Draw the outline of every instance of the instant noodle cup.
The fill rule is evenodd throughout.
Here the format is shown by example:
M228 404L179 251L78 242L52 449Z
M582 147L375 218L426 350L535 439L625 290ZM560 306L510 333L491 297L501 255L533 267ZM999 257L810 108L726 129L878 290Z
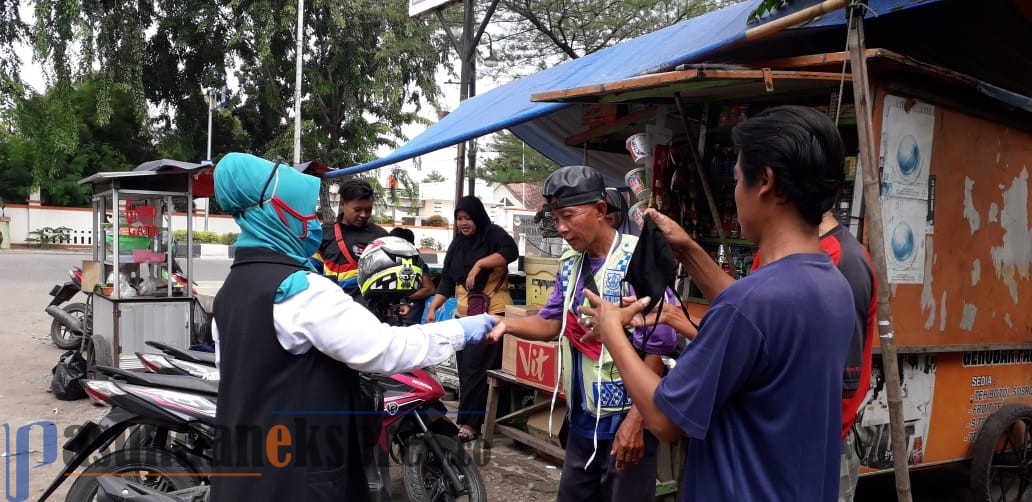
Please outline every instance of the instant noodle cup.
M627 172L624 178L625 183L636 197L640 199L639 195L647 189L647 183L646 172L644 168L637 168Z
M635 163L639 165L642 165L647 157L651 157L651 146L649 143L647 133L637 133L627 138L625 145Z
M628 213L632 221L633 221L637 224L639 228L643 228L644 224L644 216L643 212L647 207L647 201L639 201L633 205L629 208Z

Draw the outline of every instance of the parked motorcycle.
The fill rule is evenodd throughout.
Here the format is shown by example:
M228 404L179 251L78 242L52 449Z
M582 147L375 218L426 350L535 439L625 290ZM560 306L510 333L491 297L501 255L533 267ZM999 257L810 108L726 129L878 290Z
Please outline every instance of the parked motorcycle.
M431 368L392 375L362 374L364 389L382 396L382 403L376 407L383 411L374 453L374 462L367 471L368 482L373 500L390 500L389 460L402 465L406 491L411 501L437 500L441 497L466 497L470 500L486 500L486 493L478 468L471 460L457 439L458 428L447 416L447 410L441 401L445 391ZM167 356L137 353L147 370L157 373L187 375L217 381L218 374L214 367L195 362L182 361Z
M70 280L62 284L53 286L49 293L53 298L45 309L54 318L51 324L50 335L53 343L59 348L66 350L70 350L78 348L81 342L81 330L77 331L66 326L76 324L65 319L72 319L81 324L87 315L87 304L78 302L61 305L70 300L81 291L82 270L78 267L73 267L68 271Z
M129 478L150 488L162 491L180 490L200 485L206 480L197 473L210 472L210 455L213 443L217 385L194 377L137 373L106 367L98 367L98 371L108 375L128 379L88 380L82 386L93 400L112 406L109 412L98 424L88 420L63 447L73 456L38 500L43 501L69 476L75 479L65 500L73 502L93 501L97 493L99 477L106 474ZM148 426L147 441L133 441L134 431ZM82 473L75 474L76 468L103 451L107 452L89 464ZM128 433L130 438L119 446L117 440Z
M392 375L362 374L362 390L374 397L379 432L375 445L369 440L373 458L367 458L366 470L371 496L374 500L390 500L389 460L402 464L405 490L411 501L430 501L463 499L479 502L486 501L486 490L478 469L457 438L459 429L447 416L447 410L440 400L446 392L431 369L423 369ZM180 463L189 463L193 473L210 472L211 447L213 443L215 396L197 388L170 390L142 386L163 384L190 385L181 382L191 379L212 386L214 382L178 375L155 374L147 376L122 371L121 377L130 383L89 381L85 384L88 394L115 407L135 409L143 405L160 408L149 412L166 420L136 421L132 425L152 425L153 429L137 427L126 451L159 452L164 455L175 455ZM397 301L412 291L393 290L367 296L369 309L381 319L400 319ZM418 272L412 276L412 257L418 256L418 250L382 245L386 266L400 266L411 284L420 284ZM164 356L137 354L149 369L167 373L171 368L181 369L171 361L179 357L166 351ZM96 440L81 448L74 437L65 447L79 456L88 455L92 445L105 446ZM75 471L81 460L71 463L44 495L49 495L64 474ZM117 464L107 469L137 469L136 463L126 466ZM366 250L362 259L363 263L377 255ZM206 361L187 361L199 366L207 366ZM157 489L168 491L177 486L164 486ZM180 434L174 437L167 435L167 430ZM94 462L86 470L99 469ZM198 400L201 404L188 404L190 399ZM146 382L137 385L135 378ZM185 433L186 441L179 437ZM205 407L210 404L210 414ZM96 491L96 481L91 486Z

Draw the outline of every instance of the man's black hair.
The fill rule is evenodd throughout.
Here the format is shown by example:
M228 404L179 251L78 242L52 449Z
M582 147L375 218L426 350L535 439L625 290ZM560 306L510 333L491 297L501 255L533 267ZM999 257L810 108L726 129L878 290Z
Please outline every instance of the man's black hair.
M735 127L732 133L733 141L740 154L742 175L746 186L755 186L767 166L773 171L775 192L796 206L806 222L816 225L821 221L823 213L832 208L844 179L844 144L836 126L826 115L808 107L798 106L780 106L762 112Z
M341 183L338 193L340 197L340 201L343 202L358 200L364 200L373 198L374 192L372 186L365 180L357 178L348 178Z
M401 227L394 227L389 233L389 235L398 237L402 238L411 243L415 245L415 239L414 232L409 229Z

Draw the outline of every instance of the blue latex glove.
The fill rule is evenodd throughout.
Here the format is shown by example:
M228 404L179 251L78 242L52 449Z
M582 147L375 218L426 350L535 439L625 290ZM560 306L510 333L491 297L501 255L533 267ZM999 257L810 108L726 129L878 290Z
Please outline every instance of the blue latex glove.
M463 329L465 342L467 344L479 343L494 327L496 323L495 318L487 313L474 316L469 316L456 319Z

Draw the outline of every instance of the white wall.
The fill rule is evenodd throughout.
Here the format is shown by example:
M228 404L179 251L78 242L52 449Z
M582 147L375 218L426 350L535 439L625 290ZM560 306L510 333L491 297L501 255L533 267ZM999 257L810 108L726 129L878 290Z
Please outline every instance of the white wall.
M72 229L70 245L92 245L92 211L87 208L69 208L46 206L7 205L3 214L10 218L10 238L12 244L24 244L32 231L45 227L68 227ZM208 231L223 234L240 232L239 227L230 216L218 215L210 215L208 219ZM173 216L173 230L185 230L187 216L179 213ZM195 216L193 222L194 231L204 230L204 216Z

